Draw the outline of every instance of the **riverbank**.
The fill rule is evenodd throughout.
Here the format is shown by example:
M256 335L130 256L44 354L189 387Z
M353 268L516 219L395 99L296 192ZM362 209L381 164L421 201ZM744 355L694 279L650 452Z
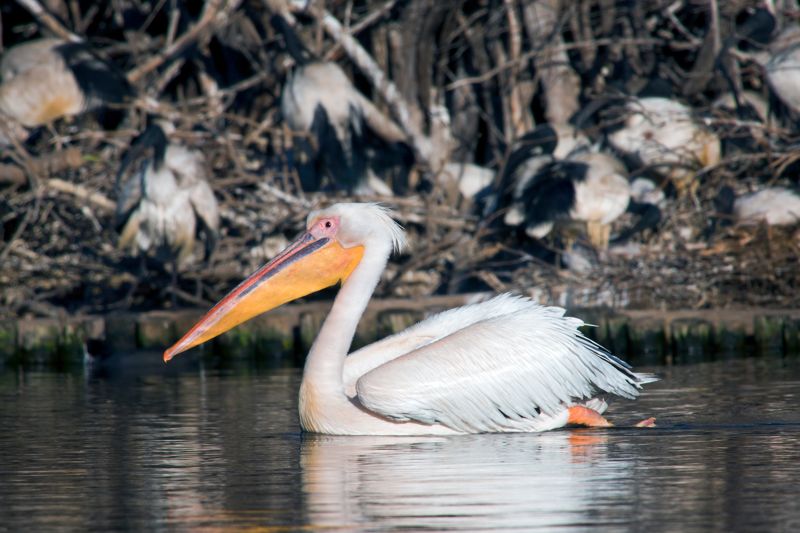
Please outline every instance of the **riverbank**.
M800 309L773 309L755 308L683 310L623 310L574 308L567 312L596 327L585 327L585 332L618 355L637 365L678 364L749 355L800 355ZM57 318L10 319L0 322L0 362L10 365L63 365L78 364L83 360L84 344L87 340L99 341L104 350L112 354L124 354L144 350L159 351L175 342L204 313L198 310L111 313L103 316L77 316ZM284 362L289 365L302 363L331 302L313 302L285 306L248 322L221 336L199 350L206 356L226 358L246 358ZM354 343L355 348L401 330L433 313L483 298L483 294L417 299L377 299L371 303L359 326Z

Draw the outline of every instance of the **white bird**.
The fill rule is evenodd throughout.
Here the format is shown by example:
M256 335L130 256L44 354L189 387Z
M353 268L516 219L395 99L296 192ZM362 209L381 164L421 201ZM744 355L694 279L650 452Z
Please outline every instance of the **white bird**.
M745 21L737 31L737 35L726 42L723 51L740 60L752 61L764 68L764 74L771 91L790 111L789 118L792 125L796 122L797 116L800 112L800 61L800 27L792 21L781 31L775 35L775 30L779 25L776 16L777 11L774 4L768 2L762 7L751 9ZM743 51L736 47L740 40L744 44L757 46L756 51Z
M749 225L764 223L770 226L781 226L792 225L800 222L800 194L788 188L778 186L765 188L754 192L744 194L737 197L732 188L727 186L722 188L715 202L717 209L721 214L731 216L738 224Z
M20 127L31 128L43 125L61 117L72 116L97 109L112 103L120 104L134 93L123 74L94 54L90 47L83 43L71 43L61 39L49 38L29 41L11 48L0 58L0 118L5 122L11 122Z
M284 17L277 15L272 18L273 25L283 34L287 49L297 64L289 74L281 93L281 114L291 130L310 136L316 145L312 147L313 177L301 172L305 188L317 189L325 175L337 186L354 193L376 193L390 196L393 190L382 180L383 174L395 172L397 179L392 182L398 191L402 189L414 157L400 128L385 117L372 102L356 89L341 67L334 63L313 59Z
M635 159L671 181L679 193L693 190L696 185L695 177L697 170L719 163L721 156L721 146L719 137L697 122L692 115L690 108L679 102L665 97L642 97L629 100L625 107L625 117L620 127L608 135L609 142L617 150Z
M300 422L304 431L348 435L404 435L542 431L574 423L598 426L610 425L601 415L607 404L598 395L612 394L635 399L643 385L656 378L633 372L628 365L577 331L584 324L580 319L565 317L563 309L539 305L526 298L504 295L436 315L406 330L347 355L355 330L393 250L403 247L404 234L386 208L373 204L340 204L309 214L306 231L289 247L239 285L204 316L186 335L164 353L165 362L253 317L292 300L340 282L342 287L307 357L299 397ZM639 424L652 425L652 418Z
M205 256L209 255L214 245L220 222L218 204L208 180L208 174L202 153L170 142L166 136L175 129L170 125L153 124L135 141L122 161L118 177L119 195L116 216L122 229L118 246L134 255L151 255L161 262L173 264L173 275L179 268L202 254L195 254L198 235L202 235L205 242ZM122 177L130 168L132 171L126 180ZM154 153L150 156L144 156L150 148Z

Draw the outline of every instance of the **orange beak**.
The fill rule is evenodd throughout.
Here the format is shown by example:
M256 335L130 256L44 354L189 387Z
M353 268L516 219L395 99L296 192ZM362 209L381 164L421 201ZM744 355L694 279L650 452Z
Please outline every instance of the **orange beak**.
M258 315L291 301L333 285L347 278L363 257L363 246L345 248L337 241L328 237L316 237L307 231L273 259L241 283L218 303L174 345L164 352L164 362L168 361L176 355L213 338Z

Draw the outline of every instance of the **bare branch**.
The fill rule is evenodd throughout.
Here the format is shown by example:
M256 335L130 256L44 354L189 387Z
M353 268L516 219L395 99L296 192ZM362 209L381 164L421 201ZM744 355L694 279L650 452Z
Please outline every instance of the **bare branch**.
M212 25L221 26L227 22L231 13L237 8L242 0L208 0L205 5L199 21L160 53L155 55L143 64L130 71L127 76L128 80L133 84L146 75L177 55L193 42L201 37Z
M50 30L57 36L63 39L73 42L83 42L82 38L67 29L54 17L36 0L17 0L17 2L30 12L33 17L43 26Z

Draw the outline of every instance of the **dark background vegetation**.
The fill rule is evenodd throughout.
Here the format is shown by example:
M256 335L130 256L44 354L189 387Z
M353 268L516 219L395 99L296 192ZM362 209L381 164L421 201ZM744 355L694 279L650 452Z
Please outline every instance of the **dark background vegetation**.
M294 137L282 124L278 103L289 59L268 18L276 12L294 13L303 41L319 56L342 65L360 89L395 119L397 112L328 27L326 17L337 19L397 87L413 133L431 143L431 154L418 162L417 176L434 184L427 192L381 200L394 207L412 236L409 250L391 263L381 294L403 296L481 290L518 290L557 302L651 307L794 306L799 302L798 241L793 229L728 228L708 237L709 217L718 188L724 184L753 189L765 183L793 184L796 178L792 120L760 125L769 136L767 143L743 152L724 144L724 163L701 174L697 197L669 198L660 227L637 238L641 248L634 257L612 256L585 275L560 269L556 254L533 253L531 245L497 233L455 189L437 180L436 169L445 161L474 163L500 171L514 140L537 124L570 114L570 98L582 108L603 94L634 94L653 78L665 80L680 99L708 118L708 123L724 137L735 117L713 115L710 103L731 89L719 70L718 46L734 36L756 2L713 0L629 1L488 0L478 1L397 0L335 1L286 4L256 0L192 2L171 0L43 1L54 23L32 16L28 2L2 1L2 48L63 30L77 34L130 77L139 94L119 128L104 131L92 115L63 120L34 132L23 153L3 152L0 188L0 313L12 316L108 311L126 305L137 309L209 304L273 254L302 227L308 209L343 197L338 192L308 193L301 190L292 163ZM177 125L176 140L205 152L222 212L221 244L208 264L195 264L181 274L179 287L169 287L169 277L161 266L151 263L145 276L136 273L135 262L117 249L113 222L114 178L121 154L143 127L145 114L155 111L170 117ZM769 96L760 66L743 60L733 68L737 85ZM795 6L778 3L781 24L797 24ZM555 70L562 76L561 93L551 89ZM77 164L63 163L76 149L80 155ZM589 128L586 135L601 143L600 131Z

